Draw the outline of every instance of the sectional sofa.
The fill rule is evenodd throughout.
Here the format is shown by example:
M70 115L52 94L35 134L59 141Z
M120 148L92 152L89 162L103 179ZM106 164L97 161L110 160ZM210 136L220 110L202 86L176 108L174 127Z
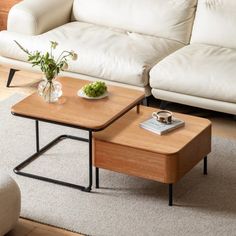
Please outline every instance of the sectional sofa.
M11 9L8 20L8 30L0 32L0 64L5 64L11 68L9 75L8 86L16 70L35 70L27 61L26 55L12 42L16 40L32 51L37 50L46 51L49 47L49 41L58 41L60 51L64 49L72 49L79 54L79 61L71 62L69 69L63 75L92 80L101 79L114 84L132 87L145 91L147 97L152 94L156 98L224 112L236 115L236 80L234 76L236 72L236 32L234 28L236 21L236 0L231 0L82 0L24 0Z

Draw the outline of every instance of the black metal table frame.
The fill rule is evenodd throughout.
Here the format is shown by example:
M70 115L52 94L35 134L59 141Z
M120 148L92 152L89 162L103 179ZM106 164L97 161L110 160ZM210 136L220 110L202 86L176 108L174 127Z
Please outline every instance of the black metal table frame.
M110 122L100 129L92 129L64 123L49 120L45 119L41 119L29 116L19 114L12 112L13 115L34 120L35 120L36 142L36 152L24 161L18 165L13 169L14 173L23 176L48 182L81 190L81 191L90 192L92 188L93 182L93 178L92 147L92 133L95 132L100 131L106 128L128 112L132 109L137 106L137 113L139 113L141 100L136 102L136 103L129 107L121 114L110 121ZM88 169L89 175L89 181L88 186L83 186L70 183L59 180L46 177L29 173L23 171L21 170L38 158L44 153L51 148L61 141L67 138L80 141L89 143L89 165ZM39 134L39 121L41 122L50 123L63 126L84 130L88 131L89 135L88 139L80 137L69 135L61 135L50 142L46 145L40 149ZM100 169L96 168L96 185L100 181L98 180L99 176L99 170Z

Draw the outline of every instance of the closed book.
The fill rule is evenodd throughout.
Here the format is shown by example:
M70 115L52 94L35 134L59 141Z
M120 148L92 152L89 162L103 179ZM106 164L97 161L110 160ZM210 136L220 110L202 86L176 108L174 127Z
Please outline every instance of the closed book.
M147 130L157 134L160 135L162 135L180 127L184 126L185 122L183 120L175 118L173 118L172 123L168 124L164 123L162 123L158 121L154 118L151 118L147 120L141 123L140 122L140 127L141 127Z

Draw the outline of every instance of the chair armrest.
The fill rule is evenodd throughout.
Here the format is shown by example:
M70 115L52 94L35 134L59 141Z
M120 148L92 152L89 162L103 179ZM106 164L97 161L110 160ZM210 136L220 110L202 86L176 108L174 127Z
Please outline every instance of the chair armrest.
M8 20L8 27L7 25L8 31L10 31L30 35L38 35L48 31L59 26L67 23L70 21L73 2L73 0L25 0L12 7L9 13Z

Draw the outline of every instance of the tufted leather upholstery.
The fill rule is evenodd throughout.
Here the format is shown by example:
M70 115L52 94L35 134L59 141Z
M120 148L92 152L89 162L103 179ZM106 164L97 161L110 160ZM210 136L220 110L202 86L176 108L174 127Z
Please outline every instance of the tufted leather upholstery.
M236 81L235 77L236 73L236 68L235 64L236 60L236 50L232 49L202 44L192 44L177 51L163 60L156 66L152 70L150 74L150 84L152 88L198 97L221 101L233 103L236 103L235 89L231 89L236 87Z
M236 48L236 32L235 28L236 22L236 0L198 0L198 4L197 8L196 17L194 23L193 32L191 40L191 43L204 43L219 46L232 48Z
M152 88L152 94L157 98L209 109L220 111L236 115L236 99L235 94L236 82L235 78L236 70L236 32L235 28L236 16L236 0L198 0L197 10L190 44L168 56L155 66L153 68L150 73L150 84Z
M57 27L70 21L73 0L41 0L39 1L25 0L15 5L10 11L8 18L8 31L20 33L30 35L38 35Z
M179 41L186 44L189 43L190 34L191 34L193 20L194 18L197 0L123 0L74 0L73 9L73 19L80 21L106 26L114 28L119 28L127 31L140 33L142 34L156 36Z
M39 50L45 52L49 50L49 41L53 40L59 43L58 49L55 53L59 53L63 50L68 50L72 49L79 54L79 61L70 61L68 71L80 73L122 83L143 87L149 83L149 71L151 67L167 55L185 45L178 42L171 40L155 37L133 33L128 33L122 30L117 30L91 24L79 22L71 22L41 35L32 37L28 35L5 31L1 33L0 40L0 55L22 61L27 61L27 55L18 48L14 42L14 38L31 51Z
M72 49L79 54L79 60L75 63L70 61L70 67L68 71L87 75L111 81L132 85L139 87L146 87L149 83L149 72L152 66L171 53L188 43L192 26L196 4L196 0L120 0L101 0L97 1L89 0L44 0L40 1L30 0L25 0L11 8L9 17L8 30L0 33L0 56L4 58L13 59L17 61L27 61L26 55L14 44L13 40L17 40L27 48L32 51L37 50L44 52L49 50L49 41L54 40L59 43L59 49L64 50L68 50ZM71 19L76 22L70 22Z
M236 15L236 0L230 0L98 0L23 0L10 11L8 23L8 31L0 32L0 63L4 63L19 69L27 68L26 57L12 41L17 40L31 50L39 50L44 51L48 50L48 41L53 40L59 41L60 49L74 49L79 55L79 61L71 63L68 71L78 76L84 75L109 81L145 89L152 85L152 93L154 97L191 105L236 114L235 83L234 77L235 73L236 49L236 33L235 29ZM196 6L198 11L195 16Z

